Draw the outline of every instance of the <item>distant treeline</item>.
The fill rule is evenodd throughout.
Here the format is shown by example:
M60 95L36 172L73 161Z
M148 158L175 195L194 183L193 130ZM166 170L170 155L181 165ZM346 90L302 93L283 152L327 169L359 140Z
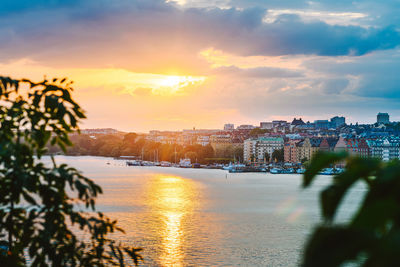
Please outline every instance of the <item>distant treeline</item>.
M161 161L178 162L182 158L190 158L192 162L206 163L217 162L228 162L235 157L242 156L242 150L238 151L234 149L228 149L222 154L218 153L217 156L210 145L205 146L199 145L190 145L184 146L176 144L164 144L147 140L145 138L134 133L129 133L124 135L98 135L94 138L83 134L70 136L73 146L67 149L67 155L81 155L104 156L110 157L127 156L135 156L144 160L151 161ZM48 147L50 155L62 152L58 147Z

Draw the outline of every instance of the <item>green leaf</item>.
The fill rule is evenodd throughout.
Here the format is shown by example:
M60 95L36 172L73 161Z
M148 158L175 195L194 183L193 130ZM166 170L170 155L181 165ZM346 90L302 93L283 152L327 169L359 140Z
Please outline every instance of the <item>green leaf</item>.
M332 164L341 161L347 157L347 153L344 152L336 153L317 152L313 157L309 166L304 174L303 179L303 187L308 187L312 182L315 176L324 168L328 167Z
M336 267L348 261L355 260L364 251L372 247L376 240L370 233L351 228L335 226L336 227L318 227L308 242L304 255L302 266L305 267Z

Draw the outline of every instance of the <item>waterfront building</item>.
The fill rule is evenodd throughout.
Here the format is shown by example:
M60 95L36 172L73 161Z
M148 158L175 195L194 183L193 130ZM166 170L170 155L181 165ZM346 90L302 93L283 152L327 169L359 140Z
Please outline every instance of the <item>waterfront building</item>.
M253 138L248 139L244 140L243 147L243 160L246 162L250 162L256 157L254 156L256 153L256 147L257 139Z
M279 137L261 137L257 139L256 148L256 158L257 158L259 162L263 162L265 157L265 154L268 153L271 159L272 153L276 150L282 149L284 145L284 141L283 138Z
M231 136L228 134L224 134L226 135L211 135L209 141L210 145L211 145L215 152L225 149L228 146L232 144Z
M230 150L243 149L243 142L241 142L239 138L232 138L232 136L228 134L222 135L212 135L210 136L210 140L209 142L214 151L216 156L224 155L226 152Z
M377 123L379 124L383 123L384 124L390 123L389 116L389 114L387 113L378 113L377 116Z
M288 163L295 163L299 162L297 156L297 144L302 141L300 140L290 140L284 144L284 161Z
M297 144L297 151L296 149L297 155L297 162L301 162L305 160L307 161L311 159L314 154L319 150L320 142L321 144L321 139L319 138L305 138L305 139Z
M284 139L280 137L260 137L258 138L253 138L245 140L244 142L243 157L246 162L250 162L254 160L261 163L264 162L266 153L268 153L271 160L272 154L275 150L283 149L284 145Z

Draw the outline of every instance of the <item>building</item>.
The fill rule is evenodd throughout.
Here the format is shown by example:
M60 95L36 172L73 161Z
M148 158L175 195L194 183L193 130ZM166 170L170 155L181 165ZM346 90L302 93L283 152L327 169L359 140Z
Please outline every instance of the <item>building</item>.
M331 127L336 129L346 124L345 121L345 117L341 117L335 116L336 117L332 117L330 120Z
M243 157L246 162L256 161L260 163L264 162L265 160L266 153L270 154L269 155L269 159L273 158L272 157L272 153L276 150L283 149L284 145L284 140L280 137L260 137L256 139L255 138L244 140L244 146Z
M348 151L347 150L347 144L346 140L342 137L340 137L336 144L334 148L334 152Z
M225 124L224 127L225 132L226 131L230 131L234 130L234 124Z
M295 117L291 123L292 127L293 126L305 125L305 122L301 119L303 118L296 119Z
M206 135L200 135L198 136L197 137L197 144L199 144L203 146L206 146L210 144L210 136Z
M297 155L297 144L302 140L290 140L284 144L284 161L290 163L296 163L298 162Z
M367 142L369 146L370 152L370 156L373 157L378 158L384 161L387 161L395 159L400 159L400 138L398 137L394 137L390 138L385 138L373 140L368 140Z
M389 114L387 113L378 113L377 116L377 122L378 124L382 123L385 124L390 123L389 116Z
M249 139L244 140L243 147L243 158L244 162L250 162L254 161L256 152L256 147L257 139L253 138Z
M324 137L320 143L319 147L319 151L329 152L332 149L327 139L325 138Z
M279 137L261 137L257 139L256 150L256 158L257 158L259 162L263 162L265 157L265 154L268 153L271 160L272 156L272 153L276 150L282 149L284 145L284 141L283 138Z
M241 125L236 128L239 130L250 130L256 128L255 126L251 125Z
M260 122L260 128L262 129L266 129L270 130L273 129L274 126L272 122Z
M94 135L100 135L117 134L118 132L118 131L114 129L110 128L100 128L98 129L85 129L81 130L81 134Z
M315 129L328 129L330 128L330 124L328 120L315 120L314 123Z
M297 160L296 162L309 161L312 157L319 149L320 144L322 140L319 138L305 138L304 141L299 142L297 145L297 150L296 148L297 156L296 154Z
M367 157L369 157L370 153L369 145L367 143L365 139L357 139L353 138L351 139L347 139L346 142L347 145L346 150L349 154L366 158Z
M276 127L288 127L290 125L287 121L281 120L275 120L273 121L272 121L274 129Z
M243 147L243 143L241 142L236 138L232 139L231 135L227 134L225 135L211 135L209 140L209 144L210 144L214 151L216 156L220 156L226 154L228 150L242 149Z

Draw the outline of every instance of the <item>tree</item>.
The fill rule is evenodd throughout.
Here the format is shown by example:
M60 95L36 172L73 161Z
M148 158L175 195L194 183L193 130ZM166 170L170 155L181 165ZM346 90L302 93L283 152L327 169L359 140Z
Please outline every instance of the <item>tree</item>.
M264 157L265 161L268 162L270 161L270 154L267 152L265 152Z
M345 263L354 262L360 266L399 266L400 258L400 164L398 160L384 163L378 159L370 158L352 157L344 153L320 153L314 156L304 175L303 182L303 187L309 187L319 172L332 164L346 162L345 171L334 176L331 184L322 191L320 195L321 211L324 221L321 225L317 227L308 242L304 254L303 266L307 267L320 266L341 266ZM335 223L335 215L345 195L358 182L365 183L367 190L365 197L350 221L342 224Z
M256 136L260 135L264 134L268 132L268 130L259 128L258 127L253 129L252 129L249 134L250 137L258 137Z
M194 161L195 162L197 162L197 153L192 151L188 151L190 152L185 153L185 158L189 158L193 164Z
M135 133L127 133L129 134L125 134L123 140L124 143L130 144L134 144L136 140L137 136L137 134Z
M71 144L68 134L79 130L78 123L85 118L83 110L71 97L72 83L64 79L45 80L37 83L25 79L16 80L6 77L0 77L0 126L0 233L7 241L2 241L3 249L0 248L0 263L4 266L26 266L25 251L30 259L30 266L108 266L113 265L124 266L124 258L130 257L136 265L142 258L137 254L141 249L127 247L107 237L109 233L123 230L118 227L115 221L96 211L95 206L96 197L103 192L101 188L91 180L85 177L77 170L64 164L58 165L52 157L52 166L45 166L40 160L45 153L47 144L59 146L64 152ZM88 238L82 239L71 228L79 229Z
M283 162L284 160L284 152L283 147L282 149L278 149L273 151L272 155L272 159L276 161L277 162Z

